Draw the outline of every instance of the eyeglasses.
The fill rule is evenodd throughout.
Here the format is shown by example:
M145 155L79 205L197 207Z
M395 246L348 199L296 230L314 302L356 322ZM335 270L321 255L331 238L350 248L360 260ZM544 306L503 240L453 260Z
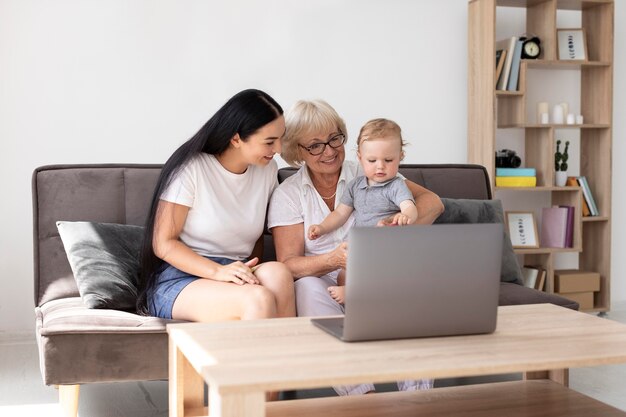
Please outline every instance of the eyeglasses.
M339 133L331 137L327 142L315 143L309 146L297 145L308 151L309 155L316 156L320 155L324 152L327 145L334 149L341 147L346 141L346 137L343 133Z

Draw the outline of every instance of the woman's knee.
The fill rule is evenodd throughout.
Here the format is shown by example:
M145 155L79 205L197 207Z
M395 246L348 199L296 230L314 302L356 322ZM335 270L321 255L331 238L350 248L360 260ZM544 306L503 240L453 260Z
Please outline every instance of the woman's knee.
M263 267L258 270L257 275L263 284L278 288L288 292L293 292L293 277L287 266L279 262L270 262L263 264Z
M259 318L276 317L276 304L277 304L275 296L269 289L261 285L245 284L243 302L244 316L251 316L241 318Z

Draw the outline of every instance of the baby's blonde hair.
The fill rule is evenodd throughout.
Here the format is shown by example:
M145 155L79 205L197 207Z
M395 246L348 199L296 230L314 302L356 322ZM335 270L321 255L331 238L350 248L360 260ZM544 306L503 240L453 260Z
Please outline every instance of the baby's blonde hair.
M357 141L357 147L359 150L362 143L366 141L386 139L400 139L401 149L404 152L404 147L407 143L403 140L400 126L393 121L382 118L378 118L368 121L361 129Z

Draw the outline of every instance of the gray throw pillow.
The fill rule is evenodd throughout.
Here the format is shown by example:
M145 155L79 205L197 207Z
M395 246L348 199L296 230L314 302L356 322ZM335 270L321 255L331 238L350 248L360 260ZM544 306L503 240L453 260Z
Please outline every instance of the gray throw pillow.
M137 288L140 265L139 258L144 232L143 227L130 225L103 223L58 221L57 226L60 235L83 302L88 308L101 309L113 309L130 311L134 310L137 297Z
M497 200L454 199L453 199L441 198L446 210L436 219L435 223L504 223L504 216L501 202ZM506 282L510 282L522 285L522 279L521 270L508 235L505 230L503 238L502 253L501 281Z

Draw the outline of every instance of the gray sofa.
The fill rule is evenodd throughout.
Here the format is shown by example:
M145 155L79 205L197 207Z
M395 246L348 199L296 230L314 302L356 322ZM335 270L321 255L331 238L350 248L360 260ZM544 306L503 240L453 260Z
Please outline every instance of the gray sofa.
M61 402L69 414L76 414L79 384L106 382L168 379L166 320L136 315L131 312L106 309L87 309L81 299L56 225L57 221L86 221L138 225L143 225L153 189L160 171L161 165L111 164L93 165L61 165L40 167L34 171L32 181L33 198L34 266L34 298L36 314L36 331L40 357L40 365L44 384L60 386ZM492 199L490 184L485 168L474 165L402 165L401 171L407 178L432 190L442 197L454 199ZM561 297L540 292L509 282L501 282L500 305L542 303L553 303L577 309L577 304ZM271 235L266 234L265 259L273 259ZM278 172L281 179L291 174L294 170L286 168Z

